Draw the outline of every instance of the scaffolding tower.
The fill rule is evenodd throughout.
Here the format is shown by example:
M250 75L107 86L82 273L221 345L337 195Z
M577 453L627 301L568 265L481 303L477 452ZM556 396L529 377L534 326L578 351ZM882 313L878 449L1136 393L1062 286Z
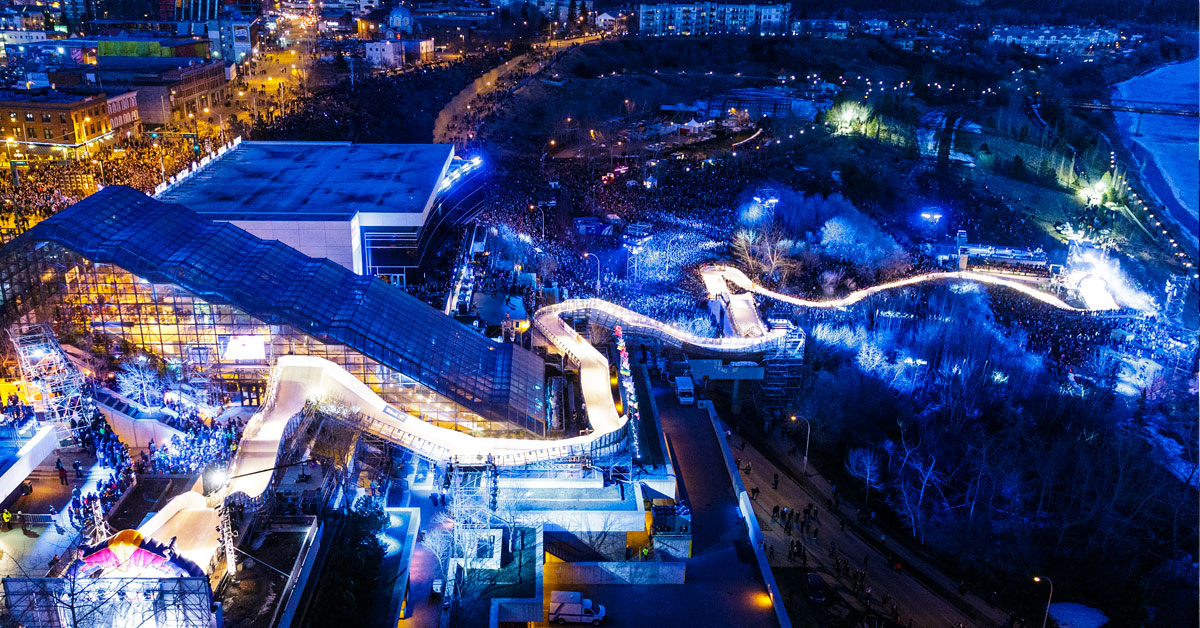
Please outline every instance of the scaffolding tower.
M1166 317L1173 320L1180 320L1182 316L1184 307L1192 280L1191 275L1181 274L1171 275L1165 286L1165 297L1163 311Z
M86 419L90 417L90 404L85 393L85 377L67 357L50 328L43 324L14 325L9 331L9 336L15 347L19 365L30 399L36 410L42 413L44 420L69 425L73 419Z
M87 577L77 575L54 578L42 577L12 577L2 580L11 624L32 628L111 628L115 626L153 626L163 628L209 628L215 624L212 594L207 578L199 577Z
M798 396L801 390L804 354L804 334L801 328L789 324L790 328L779 349L765 356L763 360L764 373L760 391L759 405L767 416L780 416L790 409L790 405Z
M488 457L488 463L483 465L460 465L454 459L449 463L444 481L448 513L453 521L451 556L454 567L448 578L447 596L454 600L454 587L466 580L468 571L477 567L475 559L478 555L478 543L492 527L498 506L498 468Z

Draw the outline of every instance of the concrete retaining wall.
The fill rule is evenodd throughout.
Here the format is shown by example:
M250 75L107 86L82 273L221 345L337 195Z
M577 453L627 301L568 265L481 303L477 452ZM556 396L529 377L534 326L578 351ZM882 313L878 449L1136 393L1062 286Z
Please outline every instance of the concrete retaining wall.
M674 562L636 561L630 562L552 563L550 567L555 569L557 582L562 585L585 584L685 584L685 562Z
M115 434L128 446L134 448L147 448L151 439L158 445L170 442L172 436L178 436L183 439L183 433L154 419L144 419L138 420L99 404L99 409L108 420Z
M765 554L761 546L763 535L754 512L752 505L736 465L725 433L726 427L717 415L711 401L706 400L698 402L699 407L707 411L712 422L723 456L726 469L730 476L743 518L746 525L757 562L778 619L781 628L791 628L791 624L783 604L783 599Z
M51 425L43 425L35 435L20 448L15 459L12 464L0 477L0 501L15 493L19 486L32 472L37 467L55 451L59 444L55 427Z

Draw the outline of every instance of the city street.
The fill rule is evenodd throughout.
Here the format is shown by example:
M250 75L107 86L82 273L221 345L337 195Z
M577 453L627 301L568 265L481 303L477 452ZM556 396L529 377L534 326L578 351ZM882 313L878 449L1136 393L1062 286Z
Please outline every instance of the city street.
M226 133L230 133L236 123L250 124L255 115L266 115L283 110L302 93L313 62L311 51L314 43L313 28L300 21L288 23L281 20L279 28L283 29L289 45L286 49L261 53L249 63L238 66L240 75L231 88L230 106L226 108L225 103L216 103L201 118L202 126L213 134L217 134L217 125L224 124Z
M805 563L799 558L788 560L788 547L793 539L799 539L807 554L807 569L820 573L832 589L833 599L839 598L850 608L884 613L921 628L940 628L947 625L1000 626L1008 615L971 593L951 601L933 589L956 591L957 584L923 557L888 539L887 534L876 526L859 524L851 506L842 504L830 512L834 488L809 465L807 481L803 482L803 451L787 456L792 443L780 437L771 437L772 459L785 460L784 469L778 467L745 438L735 434L730 443L741 465L743 480L748 490L757 487L761 492L755 502L755 511L769 546L775 549L772 565L787 596L782 574L800 567ZM815 524L803 535L797 518L790 536L786 532L781 518L775 520L771 515L776 505L796 510L798 517L810 503L817 508ZM822 626L823 612L802 599L789 599L789 616L797 626ZM869 593L852 591L853 574L863 570ZM840 574L836 572L834 555L848 562L849 569ZM771 488L776 474L780 477L778 490ZM889 600L885 612L883 601L885 593ZM802 583L792 589L803 589Z

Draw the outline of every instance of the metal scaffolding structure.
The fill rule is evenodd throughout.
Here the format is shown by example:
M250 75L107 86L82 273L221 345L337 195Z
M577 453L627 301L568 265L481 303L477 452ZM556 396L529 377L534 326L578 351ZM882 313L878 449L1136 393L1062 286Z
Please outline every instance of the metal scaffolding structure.
M451 553L452 563L456 567L451 571L446 595L452 598L455 585L461 585L468 576L467 572L477 567L478 543L494 525L499 496L498 469L492 460L484 465L460 465L452 460L448 466L444 482L448 512L453 522Z
M118 626L154 626L160 628L209 628L213 625L212 594L207 578L185 577L144 578L134 577L104 577L94 578L77 575L72 577L50 578L4 578L3 583L11 621L26 628L110 628Z
M770 413L781 413L789 410L789 405L799 394L803 372L804 350L804 332L798 327L792 327L784 338L780 348L764 357L763 361L764 373L760 393L760 407Z
M85 393L85 378L69 359L49 327L43 324L14 325L9 331L9 336L15 347L22 377L31 396L29 400L47 421L69 425L72 419L78 418L83 419L89 418L89 401Z
M1191 275L1177 274L1170 277L1166 282L1163 312L1167 318L1180 321L1192 280Z

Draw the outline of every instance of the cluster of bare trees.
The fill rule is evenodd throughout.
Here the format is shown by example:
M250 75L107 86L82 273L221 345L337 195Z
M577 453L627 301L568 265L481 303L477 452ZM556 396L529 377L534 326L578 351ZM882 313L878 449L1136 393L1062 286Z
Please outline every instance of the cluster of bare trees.
M1037 571L1064 576L1054 582L1083 598L1106 601L1122 622L1144 621L1146 612L1179 619L1192 609L1177 604L1178 600L1194 598L1197 554L1195 488L1171 473L1135 417L1143 413L1164 424L1195 425L1198 402L1180 373L1176 385L1156 386L1154 395L1124 399L1105 386L1067 387L1021 347L1021 336L1010 337L993 325L986 296L955 295L946 287L873 300L845 316L846 333L831 332L838 322L824 322L822 331L809 335L808 355L815 359L804 404L814 420L813 440L857 486L858 500L898 521L918 543L953 559L965 575L999 591ZM900 365L915 372L902 388L893 380Z

